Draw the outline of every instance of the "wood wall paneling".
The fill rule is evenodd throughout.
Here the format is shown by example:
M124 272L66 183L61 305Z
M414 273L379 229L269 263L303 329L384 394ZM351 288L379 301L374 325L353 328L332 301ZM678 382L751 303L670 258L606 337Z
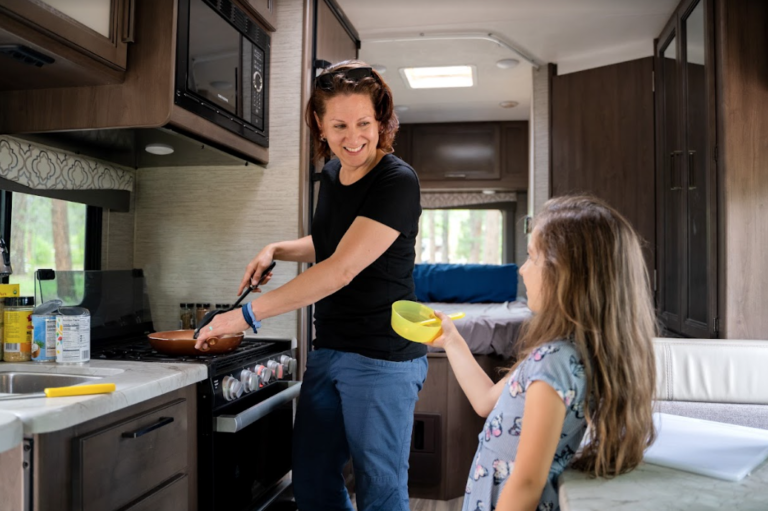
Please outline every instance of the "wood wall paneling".
M334 64L342 61L356 58L357 54L357 45L336 17L330 8L324 0L317 0L317 30L319 36L316 43L316 57Z
M655 237L654 188L654 125L652 80L653 60L649 57L642 59L560 76L553 76L552 85L552 196L586 192L605 200L627 217L646 243L645 250L646 261L652 276L654 265L653 245Z
M768 339L768 315L764 312L768 301L768 271L764 270L768 248L768 225L766 221L768 198L768 67L768 45L766 40L768 13L768 2L761 0L717 0L715 5L716 17L716 73L718 104L719 184L721 207L720 284L720 296L721 336L737 339Z

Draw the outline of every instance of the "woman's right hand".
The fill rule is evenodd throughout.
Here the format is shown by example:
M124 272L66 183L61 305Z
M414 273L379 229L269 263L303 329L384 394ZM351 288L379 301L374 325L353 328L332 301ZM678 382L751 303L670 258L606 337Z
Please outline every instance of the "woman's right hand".
M247 266L242 280L237 293L238 295L242 294L246 287L250 285L257 285L264 272L272 262L274 257L274 249L270 244L261 250L257 256L253 258ZM266 284L270 278L269 274L262 284Z
M445 314L439 311L434 311L435 316L441 320L441 327L442 325L441 333L437 338L430 343L432 346L442 348L446 350L457 343L461 343L465 341L457 329L453 321Z

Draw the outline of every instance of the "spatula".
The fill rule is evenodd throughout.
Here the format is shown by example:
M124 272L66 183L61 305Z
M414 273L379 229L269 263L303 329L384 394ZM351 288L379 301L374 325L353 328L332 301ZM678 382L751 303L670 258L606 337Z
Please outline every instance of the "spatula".
M0 397L0 401L34 398L47 397L51 398L56 397L61 397L87 395L109 393L114 392L117 386L113 383L105 383L101 384L79 385L74 386L47 388L42 392L22 394Z
M238 307L244 298L249 294L260 286L267 274L269 274L274 268L277 262L273 261L262 274L257 284L248 286L241 296L238 299L231 307L225 310L216 310L210 311L204 315L196 329L193 336L193 339L197 339L201 329L209 324L216 315L231 311Z

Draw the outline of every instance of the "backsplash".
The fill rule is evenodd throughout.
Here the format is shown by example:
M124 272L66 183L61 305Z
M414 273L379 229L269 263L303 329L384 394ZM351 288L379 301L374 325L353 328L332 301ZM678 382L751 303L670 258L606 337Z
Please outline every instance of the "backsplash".
M111 190L132 191L134 183L133 172L101 161L8 136L0 136L0 177L37 190Z

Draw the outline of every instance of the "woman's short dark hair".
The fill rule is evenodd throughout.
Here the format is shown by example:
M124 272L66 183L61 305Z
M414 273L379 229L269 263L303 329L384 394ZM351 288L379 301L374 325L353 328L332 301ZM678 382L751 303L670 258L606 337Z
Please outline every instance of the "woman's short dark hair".
M399 126L399 122L395 113L392 94L390 89L379 74L372 68L369 76L356 80L348 78L344 72L357 68L370 68L366 63L354 60L348 60L336 64L324 70L320 76L332 75L332 80L322 79L323 86L318 86L318 79L313 85L313 90L307 105L305 113L305 120L310 130L314 148L314 157L318 159L331 157L331 151L327 141L320 139L321 132L315 118L315 114L321 119L325 116L327 100L340 95L366 94L370 97L374 108L376 120L380 123L379 141L377 147L387 154L393 152L393 142Z

